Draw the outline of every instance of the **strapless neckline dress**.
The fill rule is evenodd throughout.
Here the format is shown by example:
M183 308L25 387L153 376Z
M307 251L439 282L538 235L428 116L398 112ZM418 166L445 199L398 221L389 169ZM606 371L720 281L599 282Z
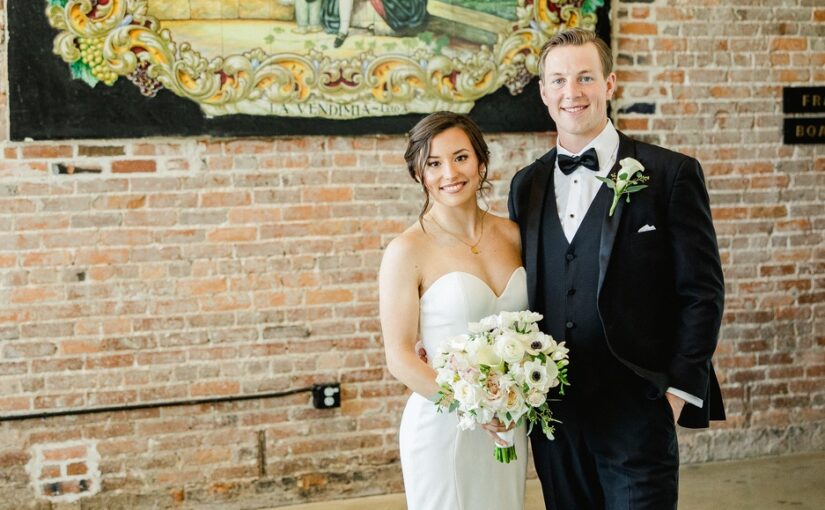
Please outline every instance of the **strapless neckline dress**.
M403 414L399 435L401 460L408 510L520 510L523 506L527 459L527 440L523 425L517 429L515 443L518 460L502 465L493 456L495 444L484 430L462 431L457 428L458 419L455 413L438 412L434 403L414 392L409 398ZM526 271L521 266L513 272L501 295L496 295L486 282L471 273L456 271L445 274L433 283L420 298L420 336L431 364L439 344L447 338L466 333L468 323L502 311L518 311L528 309Z

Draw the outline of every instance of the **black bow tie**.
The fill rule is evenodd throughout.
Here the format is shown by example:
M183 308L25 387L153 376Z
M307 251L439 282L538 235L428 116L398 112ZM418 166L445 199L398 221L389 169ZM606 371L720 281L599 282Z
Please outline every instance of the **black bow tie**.
M573 157L562 154L558 154L557 159L558 165L561 171L566 175L570 174L581 165L593 171L599 171L599 164L597 154L595 148L590 148L579 156Z

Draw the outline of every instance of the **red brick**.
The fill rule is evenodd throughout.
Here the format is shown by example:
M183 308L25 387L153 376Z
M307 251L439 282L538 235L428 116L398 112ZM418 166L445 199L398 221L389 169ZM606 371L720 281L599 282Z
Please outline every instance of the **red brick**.
M187 281L179 281L177 285L179 294L191 296L195 296L207 294L213 294L223 292L227 290L227 283L225 279L221 278L214 278L212 279L207 279Z
M621 33L624 35L656 35L658 32L656 23L631 22L631 23L624 22L619 24Z
M787 216L788 212L786 206L759 206L750 208L749 217L754 218L777 218Z
M61 294L58 290L45 288L28 287L30 288L22 288L13 290L11 294L11 302L17 304L42 302L45 301L54 301L61 297Z
M71 146L67 146L63 145L59 146L50 146L22 145L22 157L25 159L44 159L67 158L71 158L73 154L73 150Z
M15 219L15 229L19 231L24 230L64 229L69 226L69 217L66 215L57 215L53 216L21 217Z
M794 274L796 271L796 266L788 264L783 265L767 265L761 266L759 271L761 276L781 276Z
M78 459L84 459L88 455L87 446L83 445L75 445L77 446L72 446L50 449L44 449L43 454L44 460L62 461Z
M240 385L238 381L207 381L193 383L191 387L191 393L192 397L207 396L233 395L240 393Z
M206 192L201 195L201 207L233 207L249 205L251 202L251 195L247 192Z
M353 195L353 191L351 187L323 188L319 188L307 187L302 190L302 201L310 203L325 202L335 202L352 200Z
M80 145L78 148L78 156L83 157L93 157L116 156L121 156L125 154L124 146L88 146Z
M647 71L631 70L617 70L616 73L618 82L626 85L631 82L636 82L647 83L649 80L649 74Z
M807 49L807 39L796 37L779 37L771 41L771 51L803 51Z
M207 232L207 239L211 242L231 242L254 241L257 237L257 227L230 227L226 228L217 229Z
M311 291L307 293L307 304L313 305L314 304L320 304L339 303L352 301L353 295L351 291L344 289L340 289L338 290L325 290Z
M88 466L84 463L71 463L67 465L67 475L71 476L78 475L82 475L88 473Z
M775 82L785 83L798 82L807 82L810 78L810 72L807 70L796 70L786 69L784 70L778 70L772 73Z
M112 173L135 173L156 172L157 166L156 161L152 160L128 160L124 161L116 161L112 162Z
M26 397L15 397L10 396L8 397L0 397L0 410L5 411L24 411L30 409L31 406L30 399Z
M131 354L116 354L118 355L113 355L98 357L88 357L86 360L85 367L87 370L119 368L131 366L135 365L135 357Z
M61 477L61 466L58 464L48 464L43 466L38 477L41 480L56 479Z
M650 17L650 8L645 6L646 7L633 7L631 11L632 17L638 19L644 19Z
M649 128L649 119L645 118L623 118L618 120L618 127L620 130L635 131L647 131Z
M685 79L685 72L682 70L669 70L659 74L654 77L657 82L682 83L684 83Z
M267 223L279 221L281 218L281 212L280 207L259 207L255 208L234 208L229 211L229 219L230 223L240 224L255 223Z

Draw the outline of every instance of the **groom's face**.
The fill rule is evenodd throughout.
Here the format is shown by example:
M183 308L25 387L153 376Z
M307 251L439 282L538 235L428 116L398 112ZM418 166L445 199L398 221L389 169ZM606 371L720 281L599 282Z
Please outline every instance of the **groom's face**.
M546 56L540 85L541 97L556 125L560 143L564 148L576 153L599 134L604 127L607 120L607 102L612 96L615 89L616 77L613 72L605 78L597 48L594 44L589 43L579 46L563 46L552 49Z

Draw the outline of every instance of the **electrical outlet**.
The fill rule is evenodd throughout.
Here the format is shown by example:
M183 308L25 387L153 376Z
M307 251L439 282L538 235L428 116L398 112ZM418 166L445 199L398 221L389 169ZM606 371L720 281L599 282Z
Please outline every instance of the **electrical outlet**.
M337 408L341 406L340 393L340 383L324 383L322 384L314 384L312 390L313 407L317 409L326 409Z

